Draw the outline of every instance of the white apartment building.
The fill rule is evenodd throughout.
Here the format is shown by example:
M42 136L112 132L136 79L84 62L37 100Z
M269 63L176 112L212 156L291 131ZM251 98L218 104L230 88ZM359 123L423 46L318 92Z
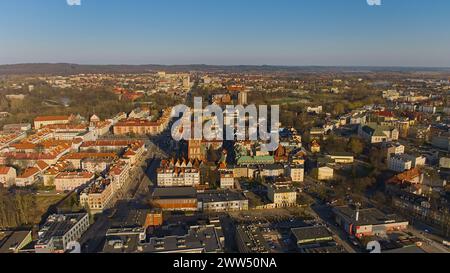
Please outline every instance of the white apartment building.
M292 188L288 186L281 186L281 187L273 185L269 185L268 188L268 197L270 201L272 201L277 208L287 207L291 207L296 205L297 203L297 192Z
M221 172L220 175L220 188L223 189L233 189L235 184L235 181L233 172Z
M292 182L296 183L300 183L304 181L304 166L302 165L293 165L288 168L288 175L292 180Z
M405 154L405 157L411 160L412 164L412 168L414 168L424 166L426 165L426 157L422 156L411 155L409 154Z
M94 179L95 177L94 173L88 172L61 172L55 177L54 184L56 188L56 191L62 192L65 191L72 191L85 184L86 184Z
M158 171L157 178L157 183L158 187L189 187L196 186L200 184L200 171L196 169L162 169Z

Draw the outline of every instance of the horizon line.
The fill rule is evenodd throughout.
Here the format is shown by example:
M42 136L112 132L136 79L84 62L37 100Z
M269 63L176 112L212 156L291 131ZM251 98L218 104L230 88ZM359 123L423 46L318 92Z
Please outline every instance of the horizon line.
M237 67L241 66L256 67L283 67L292 68L311 67L328 68L326 67L345 68L415 68L438 69L450 69L450 66L441 66L407 65L335 65L337 64L324 65L308 64L304 65L298 64L299 65L279 64L213 64L199 63L177 64L146 63L139 64L123 63L108 63L104 64L98 63L83 63L61 62L19 62L17 63L8 63L0 64L0 66L27 65L67 65L90 66L206 66L229 67Z

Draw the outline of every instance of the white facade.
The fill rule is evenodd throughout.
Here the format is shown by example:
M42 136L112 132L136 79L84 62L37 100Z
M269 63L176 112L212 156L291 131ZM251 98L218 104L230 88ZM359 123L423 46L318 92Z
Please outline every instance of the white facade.
M157 181L158 187L189 187L196 186L200 184L200 171L192 169L191 170L187 169L183 171L178 172L168 169L170 170L163 170L158 173L157 177Z
M302 166L290 166L288 170L289 174L289 176L292 180L295 183L299 183L304 181L304 167Z
M0 184L4 186L3 187L7 188L13 186L15 183L15 179L16 181L17 174L15 169L11 167L0 167Z
M234 188L235 180L234 181L234 176L232 172L228 172L230 173L221 173L220 182L220 188L223 189L230 189Z
M327 166L323 167L318 168L318 180L332 180L334 177L334 170L331 168Z

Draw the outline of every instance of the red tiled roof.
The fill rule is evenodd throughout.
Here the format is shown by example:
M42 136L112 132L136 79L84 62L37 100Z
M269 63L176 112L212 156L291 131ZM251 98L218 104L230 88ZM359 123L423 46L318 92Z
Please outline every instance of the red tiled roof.
M35 167L30 167L32 168L27 168L23 173L16 177L19 178L28 178L33 176L39 173L40 171L39 169Z
M11 167L4 166L0 166L0 175L6 175L11 169Z
M52 121L65 120L69 120L69 116L38 116L40 117L36 117L34 121L36 122L37 120L37 122L44 121Z

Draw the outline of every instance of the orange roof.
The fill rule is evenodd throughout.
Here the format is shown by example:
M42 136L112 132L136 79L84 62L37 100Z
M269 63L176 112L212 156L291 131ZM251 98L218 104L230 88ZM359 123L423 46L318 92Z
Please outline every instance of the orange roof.
M11 167L4 166L0 166L0 175L6 175L11 169Z
M89 172L60 172L56 177L56 179L73 179L78 178L91 179L95 177L95 176L93 173Z
M87 126L80 124L51 124L53 125L48 125L44 127L52 130L86 130L87 128Z
M9 146L18 150L29 150L34 149L36 148L36 144L31 143L27 142L21 142L23 143L18 143L12 144Z
M57 162L56 164L52 166L47 170L45 174L50 175L55 175L69 167L70 165L69 163L65 161L60 161L62 162Z
M30 167L32 168L28 168L20 175L16 177L19 178L28 178L33 176L39 173L40 171L39 169L35 167Z
M141 119L131 119L129 120L125 120L118 122L115 126L115 127L119 127L136 126L158 126L161 124L158 122L152 122L147 120Z
M39 121L37 122L44 121L52 121L65 120L69 120L69 116L38 116L40 117L36 117L34 121Z
M406 171L395 176L389 180L388 179L388 183L396 184L401 183L403 183L411 181L416 178L420 176L421 174L420 170L417 168L413 168L413 169Z
M106 158L108 157L115 158L118 156L114 153L71 153L69 154L64 156L63 158L64 160L73 159L77 159L94 158Z
M138 145L142 145L145 143L142 141L122 140L100 140L96 141L87 141L82 143L81 147L85 147L102 146L119 146Z
M42 172L42 170L46 170L49 166L48 164L41 160L40 160L36 162L35 166L37 166Z

